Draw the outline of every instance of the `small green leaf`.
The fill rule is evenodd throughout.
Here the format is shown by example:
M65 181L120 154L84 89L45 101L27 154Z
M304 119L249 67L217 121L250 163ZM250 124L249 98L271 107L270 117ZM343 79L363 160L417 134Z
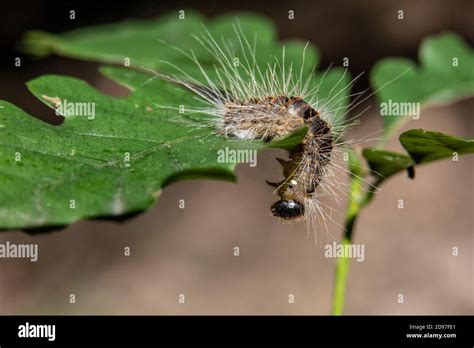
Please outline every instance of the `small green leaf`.
M300 144L303 139L307 133L308 129L307 127L302 127L283 138L275 141L270 144L270 147L275 148L290 149L295 147L299 144Z
M372 148L363 149L363 155L369 166L372 174L378 178L377 183L379 184L393 175L404 170L409 170L409 177L413 177L414 175L413 167L414 163L410 157L406 155L394 152Z
M390 177L406 169L410 178L414 178L414 165L446 158L452 158L456 155L474 153L474 140L470 140L441 133L419 129L413 129L400 134L400 141L409 155L372 148L363 149L363 155L369 165L372 174L378 178L377 185Z
M400 142L417 164L419 164L446 158L453 158L453 156L463 154L474 153L474 140L462 138L437 132L422 130L424 129L413 129L400 134Z
M381 104L381 115L385 108L386 115L382 116L386 133L390 133L405 121L409 120L411 116L415 118L420 116L413 113L418 106L423 107L435 104L441 104L453 102L462 98L474 95L474 51L459 37L449 32L438 36L425 39L421 45L419 53L420 65L416 66L416 62L403 58L387 58L380 61L371 71L371 83L377 91L378 100ZM411 115L407 115L407 111L412 111Z

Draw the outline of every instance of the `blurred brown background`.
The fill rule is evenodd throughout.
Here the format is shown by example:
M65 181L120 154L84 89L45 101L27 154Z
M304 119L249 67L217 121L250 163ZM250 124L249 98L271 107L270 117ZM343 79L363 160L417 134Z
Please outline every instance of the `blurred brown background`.
M166 188L157 205L149 211L122 224L96 221L82 221L59 232L32 236L19 231L0 232L0 243L39 243L39 261L0 259L0 314L175 314L329 314L335 261L324 257L324 245L340 238L341 228L331 223L329 233L319 232L317 246L303 224L283 225L269 215L269 206L276 198L263 181L280 176L280 169L274 158L277 151L268 151L259 155L257 168L240 165L237 170L238 184L206 181L180 182ZM37 61L21 55L24 65L19 69L14 67L15 45L27 29L38 29L59 32L86 25L110 22L127 18L149 18L180 9L194 8L211 17L227 11L246 10L265 14L276 23L280 38L301 38L313 41L322 53L322 69L349 56L351 74L367 73L378 59L392 54L416 59L418 45L424 36L447 30L457 32L472 46L474 42L473 1L337 1L297 1L277 3L273 1L219 1L181 2L126 1L120 5L111 1L58 6L42 1L26 1L9 4L0 21L2 45L0 85L0 98L11 101L43 119L54 120L53 113L28 93L23 83L40 74L59 73L81 77L111 95L122 95L126 92L97 73L97 65L55 57ZM473 157L468 155L456 163L447 160L420 167L414 182L401 175L387 182L360 219L354 241L365 244L365 262L351 262L348 285L346 314L473 314ZM423 110L420 120L411 122L405 128L424 128L473 138L473 102L471 98L447 107ZM349 136L356 138L376 133L382 126L375 99L370 97L354 114L368 105L373 105ZM368 88L366 75L356 84L354 92ZM76 9L76 21L66 20L69 9ZM288 10L295 10L296 20L287 21ZM186 294L186 304L178 304L178 294ZM401 146L392 140L388 148L399 151ZM401 8L406 18L401 22L395 18ZM186 209L178 209L179 199L185 199ZM405 209L397 209L398 199L404 199ZM69 294L76 294L76 304L69 304ZM295 294L295 304L288 304L289 293ZM452 256L452 247L459 247L459 257ZM404 304L397 303L397 294L404 294ZM233 256L234 246L240 247L240 257ZM124 256L124 249L131 247L131 257ZM341 215L333 217L342 225Z

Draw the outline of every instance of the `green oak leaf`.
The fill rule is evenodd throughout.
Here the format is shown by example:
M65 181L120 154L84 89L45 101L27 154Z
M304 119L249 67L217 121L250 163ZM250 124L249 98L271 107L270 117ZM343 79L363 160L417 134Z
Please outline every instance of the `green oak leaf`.
M427 38L422 42L419 52L420 66L408 59L402 58L387 58L382 60L372 69L370 77L380 103L386 107L389 115L382 116L386 133L390 134L405 121L410 119L409 115L391 115L390 105L403 105L400 103L418 103L422 108L427 106L452 102L470 96L474 95L474 52L460 37L451 33L445 33L440 35ZM419 115L410 115L415 118Z
M0 101L0 207L0 228L5 229L66 225L84 218L117 216L144 210L154 203L165 185L181 179L208 178L235 181L233 171L235 164L217 162L217 151L226 147L230 149L261 149L268 145L260 142L239 141L210 135L213 130L203 127L195 127L187 122L183 123L176 111L156 108L156 104L166 105L196 103L193 93L156 78L143 86L149 75L124 68L108 68L108 72L127 85L135 84L133 93L125 98L116 98L104 95L83 81L70 77L51 75L42 76L29 82L28 87L34 95L53 108L58 100L74 103L91 102L95 104L95 117L66 116L64 123L59 126L49 125L27 114L19 108L5 101ZM293 147L300 142L306 133L300 131L295 135L290 135L280 146Z

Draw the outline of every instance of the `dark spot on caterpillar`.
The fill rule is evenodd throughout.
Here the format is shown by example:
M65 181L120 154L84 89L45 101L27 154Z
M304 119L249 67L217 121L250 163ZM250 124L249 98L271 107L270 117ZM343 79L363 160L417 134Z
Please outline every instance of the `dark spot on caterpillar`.
M332 152L333 148L333 141L332 137L322 137L320 141L319 147L320 151L320 155L323 157L328 157L328 153L329 154Z
M304 116L302 117L306 120L315 116L319 116L319 113L317 111L310 107L309 107L307 108L306 108L303 114Z
M289 98L286 98L285 101L287 107L292 109L296 115L301 116L304 120L308 120L316 116L319 116L319 113L303 100L302 98L298 97L293 97Z
M303 204L297 201L293 200L279 200L272 205L271 210L273 215L281 218L286 220L290 220L295 219L304 215L305 208Z
M316 135L322 135L327 134L330 132L330 128L327 123L319 117L312 119L311 122L310 127L311 125L311 131Z

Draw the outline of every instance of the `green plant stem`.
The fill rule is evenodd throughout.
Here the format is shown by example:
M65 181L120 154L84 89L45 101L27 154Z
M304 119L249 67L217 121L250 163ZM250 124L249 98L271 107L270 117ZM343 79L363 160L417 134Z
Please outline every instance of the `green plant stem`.
M344 256L337 259L335 274L335 278L333 294L332 311L332 315L342 315L344 311L345 298L345 294L347 282L347 278L349 269L350 258ZM355 223L359 214L360 208L358 208L356 212L349 210L346 216L345 227L345 231L342 240L342 246L344 249L346 245L350 245L352 242L352 237Z
M348 207L345 222L345 229L341 244L343 248L352 243L353 235L355 224L360 213L363 208L372 201L374 193L379 182L375 182L375 184L371 186L369 190L364 192L362 189L362 184L363 180L360 175L356 175L352 177L352 181ZM345 295L349 268L350 258L345 256L337 259L335 275L332 304L332 315L341 315L344 313Z
M344 310L345 296L346 285L347 281L347 277L349 266L349 258L345 257L337 258L336 270L335 275L335 281L333 293L332 312L333 315L342 315ZM343 245L350 244L350 240L343 238L342 243Z

